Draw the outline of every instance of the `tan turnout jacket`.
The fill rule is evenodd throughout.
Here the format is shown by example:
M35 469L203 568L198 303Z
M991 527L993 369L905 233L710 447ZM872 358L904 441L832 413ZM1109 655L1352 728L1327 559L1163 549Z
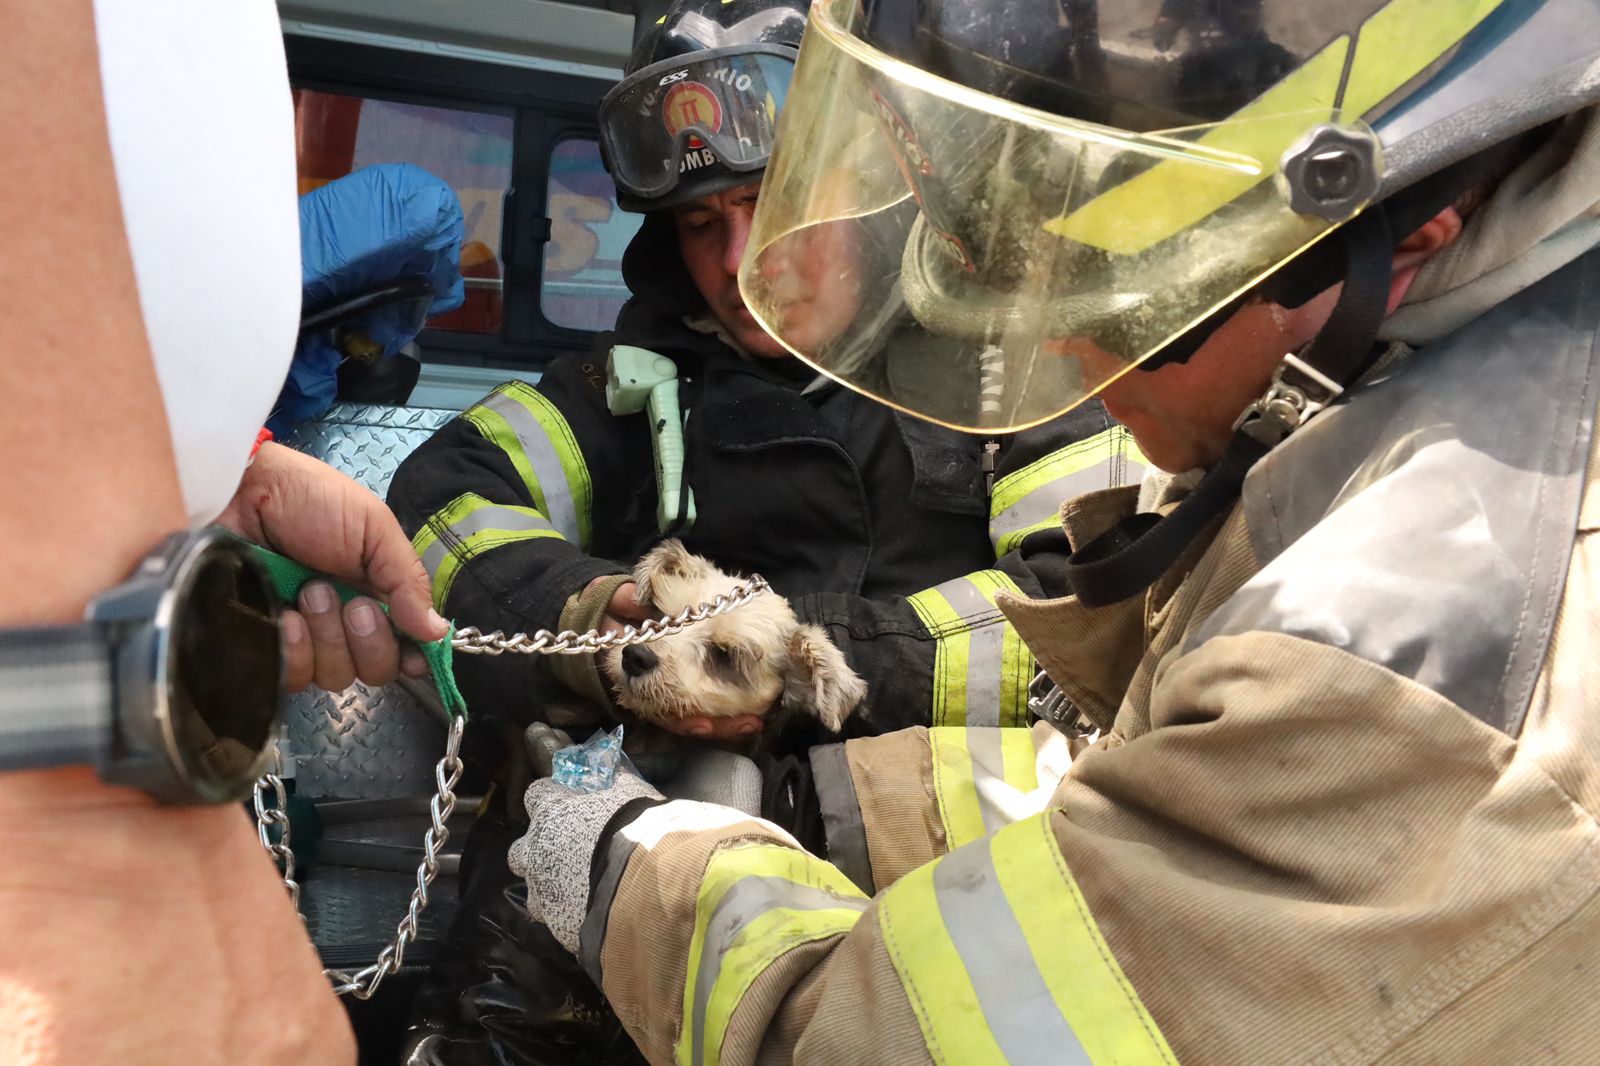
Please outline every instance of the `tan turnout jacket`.
M1496 1063L1600 1061L1600 827L1600 462L1593 425L1600 396L1600 256L1589 254L1370 380L1256 467L1238 506L1143 598L1095 611L1069 600L1003 603L1007 616L1079 711L1107 732L1069 767L1052 730L917 729L818 752L816 764L834 864L805 854L775 827L682 801L652 810L617 836L584 933L583 960L653 1063L1019 1063ZM1131 489L1080 497L1062 515L1076 544L1132 508Z

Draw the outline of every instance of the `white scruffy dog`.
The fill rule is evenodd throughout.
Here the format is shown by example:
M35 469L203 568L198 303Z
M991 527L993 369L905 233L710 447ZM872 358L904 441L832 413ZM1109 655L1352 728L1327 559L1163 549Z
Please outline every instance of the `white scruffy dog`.
M768 590L744 605L648 644L606 650L599 664L620 705L649 721L693 716L724 717L765 713L772 708L809 713L835 733L864 697L867 689L820 626L801 624L784 598ZM678 540L667 540L643 556L635 571L638 600L669 616L734 589L743 579L724 573L706 559L688 552Z

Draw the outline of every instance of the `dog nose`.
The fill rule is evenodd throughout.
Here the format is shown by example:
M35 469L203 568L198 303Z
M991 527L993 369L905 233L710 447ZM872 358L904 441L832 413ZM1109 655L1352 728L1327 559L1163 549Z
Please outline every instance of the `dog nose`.
M623 671L627 676L635 677L649 671L658 665L658 659L655 653L647 647L640 645L630 645L623 650L621 658L621 664Z

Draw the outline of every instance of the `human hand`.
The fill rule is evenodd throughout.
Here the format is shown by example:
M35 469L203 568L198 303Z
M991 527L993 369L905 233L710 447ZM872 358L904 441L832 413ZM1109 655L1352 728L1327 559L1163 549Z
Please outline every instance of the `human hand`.
M763 727L763 717L756 715L739 715L730 717L691 716L658 720L653 720L652 724L677 735L697 740L722 741L742 740L759 734Z
M527 832L512 845L508 858L511 870L528 882L527 907L531 917L547 926L557 941L575 956L579 948L579 932L587 912L591 867L595 848L608 823L627 804L640 798L662 800L661 794L626 767L619 767L612 787L595 792L579 793L546 777L535 781L527 790L523 799L530 820Z
M600 622L599 629L602 634L621 630L629 625L634 625L654 617L655 613L648 605L638 602L636 583L630 581L618 586L607 605L606 611ZM605 576L590 581L588 588L607 580Z
M659 720L652 719L651 723L679 736L702 740L723 741L738 740L758 734L763 726L763 719L757 715L740 715L731 717L692 716ZM652 607L637 600L637 584L630 581L619 586L613 594L599 627L601 633L614 632L657 616ZM608 579L602 576L591 582L591 586Z
M376 495L328 465L290 449L269 442L261 447L218 523L301 564L370 593L390 605L390 618L403 632L422 642L442 639L449 626L432 608L430 579L392 513ZM392 681L402 669L413 677L426 673L426 664L417 648L403 651L376 600L361 595L342 607L331 584L313 580L300 592L299 611L285 611L280 629L290 691L299 691L313 682L333 692L349 686L357 678L374 686Z

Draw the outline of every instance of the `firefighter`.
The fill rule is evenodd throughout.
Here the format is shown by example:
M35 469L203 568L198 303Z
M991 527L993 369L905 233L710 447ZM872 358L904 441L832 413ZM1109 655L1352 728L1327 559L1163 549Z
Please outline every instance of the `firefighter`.
M1071 63L1072 18L1053 0L984 11L943 0L817 3L747 253L746 302L814 366L927 416L993 433L1099 394L1172 481L1157 491L1101 490L1066 505L1072 596L998 600L1046 671L1033 730L915 729L813 753L831 863L774 825L716 805L664 800L637 778L592 795L537 781L525 797L532 822L511 856L538 914L602 988L652 1063L1215 1063L1587 1061L1600 1010L1582 976L1600 962L1600 759L1592 669L1600 626L1600 344L1599 12L1586 0L1366 0L1345 6L1266 0L1233 40L1228 19L1149 44L1157 0L1098 16L1104 66ZM898 307L978 358L999 345L1006 383L999 397L976 394L950 354L924 360L866 314L817 343L783 322L781 262L821 227L871 228L883 255L861 270L861 305ZM1236 64L1216 94L1187 73L1259 44L1264 62ZM1040 758L1067 733L1086 745L1057 783Z
M669 534L727 570L762 574L806 622L822 626L867 684L867 699L846 722L847 735L873 734L913 724L1023 725L1032 661L993 603L1002 590L1059 596L1068 546L1056 515L1062 499L1138 479L1130 438L1095 403L1039 427L977 438L896 412L817 374L766 333L740 297L736 279L808 7L798 0L679 0L646 34L599 112L601 144L623 208L645 216L622 264L633 297L592 352L552 362L537 385L507 384L425 442L397 470L388 498L433 576L434 603L444 615L486 631L589 630L644 618L628 574L635 560ZM507 849L523 828L491 818L481 823L463 861L464 903L411 1019L410 1061L451 1061L468 1051L515 1061L557 1031L597 1059L628 1040L596 1002L575 1026L565 1005L589 983L505 893ZM457 678L476 713L466 746L488 764L520 749L519 728L564 702L562 725L581 736L594 727L571 707L607 708L611 697L592 656L457 658ZM662 484L654 464L650 411L613 412L607 401L607 352L622 344L670 358L683 414L684 473ZM870 249L822 237L799 257L786 303L813 338L845 327L861 306L854 271ZM813 816L806 748L829 737L810 718L795 716L764 738L766 788L743 790L743 802L788 820L797 808ZM760 717L687 718L677 728L713 740L763 728ZM761 782L751 765L698 765L698 780ZM902 314L894 324L900 344L945 345ZM521 816L520 784L504 804Z
M824 626L869 688L851 726L858 734L928 723L1022 724L1029 667L1017 639L993 606L998 591L1058 592L1067 545L1055 517L1061 499L1136 478L1125 434L1096 403L1035 429L977 439L891 411L816 374L762 329L738 293L736 276L807 8L793 0L680 0L639 42L622 81L600 106L601 139L622 207L645 215L622 263L633 297L591 353L558 359L536 385L509 383L442 429L400 466L388 498L433 574L435 604L443 614L486 631L589 630L607 621L643 618L627 573L643 553L670 533L726 570L762 573L805 621ZM611 700L590 655L462 660L457 677L475 710L530 721L553 694L576 693L602 708ZM615 345L637 346L672 359L684 416L685 476L658 485L647 413L612 414L606 399L607 352ZM802 302L809 330L853 314L848 262L856 250L835 247L821 289ZM684 730L753 730L760 724L746 719L687 719ZM682 502L663 509L663 492Z

